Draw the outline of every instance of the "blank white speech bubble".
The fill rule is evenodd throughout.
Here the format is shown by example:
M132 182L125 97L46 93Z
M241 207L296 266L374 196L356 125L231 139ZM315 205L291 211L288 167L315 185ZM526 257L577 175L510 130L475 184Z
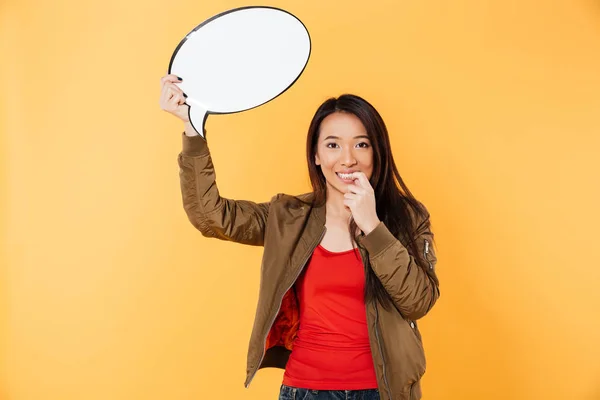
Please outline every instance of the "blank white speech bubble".
M204 123L208 114L221 114L241 112L262 105L283 93L296 81L305 68L310 56L311 44L309 33L304 25L298 18L286 11L271 7L243 7L221 13L201 23L181 41L172 55L168 72L182 78L181 88L187 96L186 102L190 107L190 122L201 135L204 131Z

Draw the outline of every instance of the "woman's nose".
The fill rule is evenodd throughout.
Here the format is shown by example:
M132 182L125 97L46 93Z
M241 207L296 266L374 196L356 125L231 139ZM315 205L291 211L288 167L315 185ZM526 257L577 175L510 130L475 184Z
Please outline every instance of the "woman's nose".
M344 150L342 153L341 161L342 165L346 166L347 167L356 164L356 158L353 153L351 149L347 149L349 150Z

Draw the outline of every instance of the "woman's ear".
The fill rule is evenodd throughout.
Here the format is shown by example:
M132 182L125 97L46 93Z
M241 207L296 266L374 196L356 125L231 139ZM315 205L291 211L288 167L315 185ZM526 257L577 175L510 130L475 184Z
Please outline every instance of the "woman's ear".
M319 154L315 154L315 164L317 165L321 165L319 156L317 155Z

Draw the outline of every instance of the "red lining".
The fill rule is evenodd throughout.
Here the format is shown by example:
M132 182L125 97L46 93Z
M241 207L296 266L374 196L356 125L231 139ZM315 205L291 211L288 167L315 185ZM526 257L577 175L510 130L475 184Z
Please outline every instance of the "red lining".
M291 351L293 347L293 342L296 336L299 326L299 309L296 295L293 289L290 289L283 297L280 310L267 337L265 351L275 346L282 346Z

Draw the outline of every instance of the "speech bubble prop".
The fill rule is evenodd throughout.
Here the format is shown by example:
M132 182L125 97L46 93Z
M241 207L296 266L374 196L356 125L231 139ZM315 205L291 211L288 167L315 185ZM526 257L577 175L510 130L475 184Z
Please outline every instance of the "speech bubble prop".
M304 70L310 56L311 44L309 33L304 25L298 18L286 11L271 7L243 7L221 13L205 21L192 30L179 44L171 57L169 72L183 78L180 87L187 96L186 102L190 107L189 115L191 123L198 132L203 135L205 118L210 114L236 113L254 108L266 103L283 93L297 80Z

